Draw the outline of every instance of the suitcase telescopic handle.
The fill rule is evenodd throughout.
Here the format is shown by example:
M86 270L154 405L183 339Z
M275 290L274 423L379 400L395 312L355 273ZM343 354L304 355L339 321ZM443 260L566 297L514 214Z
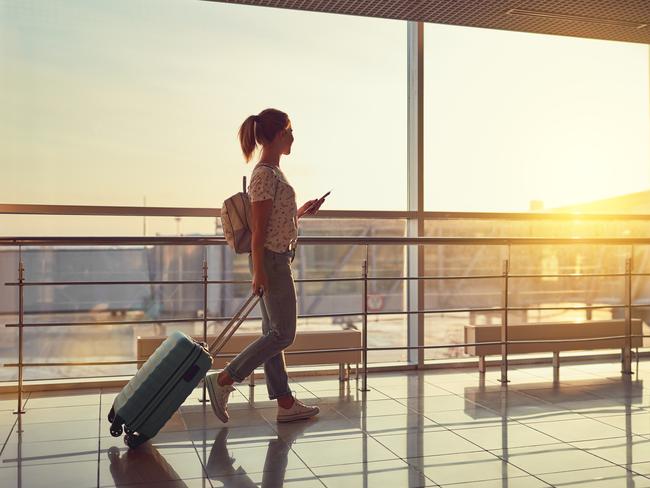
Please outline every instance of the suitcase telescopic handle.
M209 353L212 355L216 355L225 345L257 304L260 298L260 296L256 294L251 294L240 309L236 313L220 334L209 346Z

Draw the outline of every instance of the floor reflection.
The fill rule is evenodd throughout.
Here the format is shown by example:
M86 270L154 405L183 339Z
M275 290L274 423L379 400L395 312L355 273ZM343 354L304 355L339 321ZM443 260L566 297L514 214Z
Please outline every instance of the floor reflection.
M188 487L181 479L181 477L159 452L157 448L149 443L145 443L136 449L121 450L116 447L111 447L107 453L110 464L110 473L116 486L130 484L153 484L158 485L164 483L166 487L183 488Z

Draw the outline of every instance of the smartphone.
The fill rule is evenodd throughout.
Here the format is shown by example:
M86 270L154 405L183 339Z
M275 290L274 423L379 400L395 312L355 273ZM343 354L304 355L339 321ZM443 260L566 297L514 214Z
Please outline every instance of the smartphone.
M329 191L321 197L308 208L308 211L320 202L324 200L331 192L331 190Z

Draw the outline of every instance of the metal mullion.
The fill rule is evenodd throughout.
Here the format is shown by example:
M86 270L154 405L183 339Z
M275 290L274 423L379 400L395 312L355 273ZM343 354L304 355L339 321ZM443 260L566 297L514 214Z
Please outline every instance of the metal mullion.
M424 249L419 240L423 237L425 220L424 213L424 138L423 134L424 122L424 23L408 21L407 26L407 200L408 211L416 213L407 222L407 236L417 239L407 249L407 260L408 276L422 277L425 273L424 262ZM422 345L424 340L424 314L418 313L415 317L409 314L407 323L408 345ZM420 280L409 280L407 288L408 310L422 310L424 306L424 287ZM417 354L409 354L408 361L419 368L424 365L424 353L418 349Z

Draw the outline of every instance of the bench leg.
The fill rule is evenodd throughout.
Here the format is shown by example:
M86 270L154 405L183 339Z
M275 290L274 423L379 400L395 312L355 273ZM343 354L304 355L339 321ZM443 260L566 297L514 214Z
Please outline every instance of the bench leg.
M249 387L255 387L255 382L254 373L255 375L254 371L249 375Z
M484 375L486 371L486 367L485 356L479 356L478 368L480 374Z
M559 351L555 351L554 353L553 351L553 363L552 361L553 369L553 380L555 383L559 382L560 357L560 353Z
M349 363L340 363L339 366L339 381L342 382L348 381L350 380L351 372L351 368Z
M358 383L359 379L359 363L356 363L355 366L355 372L356 380Z

